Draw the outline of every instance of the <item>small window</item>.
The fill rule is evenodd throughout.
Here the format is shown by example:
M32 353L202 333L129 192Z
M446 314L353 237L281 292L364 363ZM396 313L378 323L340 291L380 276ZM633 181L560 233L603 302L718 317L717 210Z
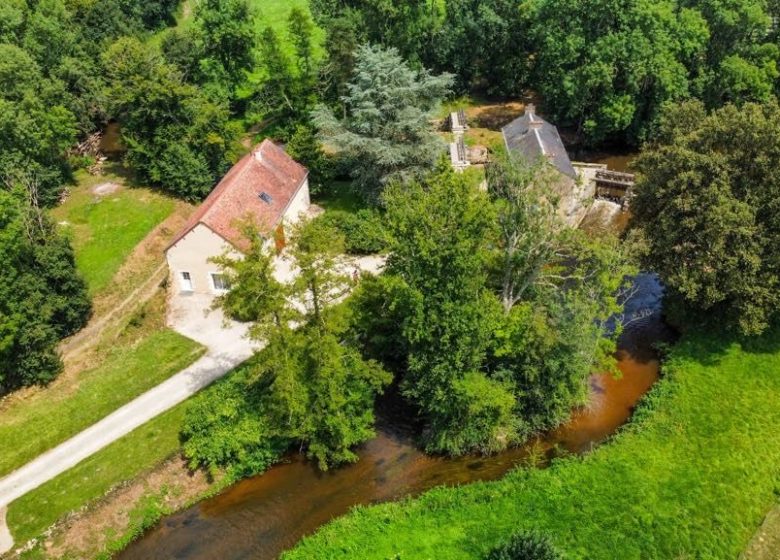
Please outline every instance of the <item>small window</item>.
M191 274L188 272L180 272L180 276L182 291L186 291L190 292L193 291L193 287L192 283Z
M211 273L212 284L215 291L228 291L230 288L230 284L226 277L223 274Z
M268 204L270 204L273 202L273 198L266 192L264 191L259 194L259 198Z

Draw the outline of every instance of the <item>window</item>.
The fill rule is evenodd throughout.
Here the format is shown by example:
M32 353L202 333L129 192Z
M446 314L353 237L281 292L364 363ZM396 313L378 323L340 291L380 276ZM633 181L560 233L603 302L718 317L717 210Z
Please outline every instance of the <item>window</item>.
M211 273L212 286L214 291L221 292L228 291L230 288L230 284L227 279L223 274Z
M189 272L180 272L180 278L182 291L189 291L189 292L193 291L193 288L191 276Z
M267 204L271 204L273 200L273 198L267 192L263 191L258 195L260 199L267 203Z

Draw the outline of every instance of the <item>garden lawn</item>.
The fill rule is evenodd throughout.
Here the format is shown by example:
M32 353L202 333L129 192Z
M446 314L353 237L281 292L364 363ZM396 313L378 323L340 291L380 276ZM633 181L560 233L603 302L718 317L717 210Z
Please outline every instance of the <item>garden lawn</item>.
M0 476L7 474L106 416L118 408L192 363L202 354L204 349L198 344L170 330L165 329L155 331L138 339L108 346L102 351L109 353L98 367L78 373L76 380L62 380L24 399L12 401L0 411Z
M501 481L432 490L418 499L361 508L325 527L283 557L287 560L339 558L416 560L481 559L490 547L517 529L536 529L547 533L570 559L734 559L739 555L780 493L780 328L758 340L746 345L709 333L685 337L673 350L664 370L667 374L646 399L630 425L612 441L583 458L574 457L560 460L547 470L517 470Z
M290 12L296 7L302 9L306 14L311 14L308 0L249 0L258 15L258 30L261 31L267 27L272 27L283 41L283 45L288 55L293 56L292 43L287 40L287 25ZM325 53L322 47L325 37L325 31L316 26L314 36L314 54L317 58Z
M53 217L70 237L75 252L78 269L87 281L91 296L106 288L122 264L138 243L146 237L149 232L171 214L175 206L173 199L146 188L126 187L124 178L111 172L99 177L90 176L82 171L77 174L78 185L72 189L68 199L52 211ZM106 183L115 183L122 185L116 193L102 195L95 194L94 188Z
M16 543L22 543L39 535L66 514L79 508L100 497L117 484L150 470L179 450L179 435L185 412L186 402L180 404L152 420L83 461L74 467L15 501L8 507L7 522Z

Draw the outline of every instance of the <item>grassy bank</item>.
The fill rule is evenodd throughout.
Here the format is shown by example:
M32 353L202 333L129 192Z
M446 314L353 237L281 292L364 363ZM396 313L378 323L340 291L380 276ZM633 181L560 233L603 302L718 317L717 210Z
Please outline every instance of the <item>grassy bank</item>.
M53 217L70 236L76 255L77 266L89 285L90 293L94 295L107 287L122 264L141 240L173 211L175 204L173 199L146 188L127 188L127 178L117 173L122 169L115 165L112 170L97 178L81 171L77 174L78 186L72 188L69 199L52 211ZM121 187L113 193L105 184L115 184Z
M64 515L79 508L102 496L115 485L151 469L176 452L179 447L178 435L184 415L184 403L147 423L55 478L12 503L8 510L7 521L16 543L22 543L39 535Z
M162 317L141 312L118 338L109 338L98 349L100 363L95 367L64 374L51 385L18 398L13 398L4 403L0 411L0 475L6 474L77 433L190 364L202 354L203 348L198 344L172 331L161 327ZM150 302L150 308L157 308L164 303L160 297Z
M780 328L758 340L745 345L710 333L685 338L673 351L664 378L652 392L629 427L609 443L585 458L562 459L547 470L519 470L497 482L437 489L416 500L361 508L329 525L284 556L285 560L353 558L402 559L480 559L493 544L519 528L544 530L573 559L737 558L780 493Z

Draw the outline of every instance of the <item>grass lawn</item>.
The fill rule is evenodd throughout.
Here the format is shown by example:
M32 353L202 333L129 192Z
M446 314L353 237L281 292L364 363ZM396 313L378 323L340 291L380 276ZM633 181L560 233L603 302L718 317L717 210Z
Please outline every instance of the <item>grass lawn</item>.
M649 395L631 424L612 441L583 458L564 458L545 470L517 470L500 481L434 490L414 500L360 508L329 525L284 556L285 560L302 559L482 559L489 548L517 529L536 529L547 533L570 559L736 559L780 494L780 328L758 340L744 344L710 333L686 336L674 350L665 368L666 376Z
M341 211L350 213L354 213L360 210L368 207L366 203L359 194L354 191L349 181L333 181L326 186L323 193L312 195L312 202L328 211Z
M177 451L179 447L178 437L185 411L186 401L152 420L50 481L25 495L11 504L8 510L7 521L16 543L22 543L39 535L64 515L104 495L107 491L120 482L130 479L154 467Z
M175 200L149 189L122 187L115 193L102 195L95 194L92 189L104 183L115 183L125 186L126 180L121 176L111 172L96 178L82 171L77 174L78 186L72 188L70 197L61 205L52 211L53 217L71 237L78 268L87 281L90 293L94 295L104 289L137 244L172 212L175 206Z
M203 353L203 348L198 344L170 330L161 329L139 336L123 335L122 339L107 342L101 352L106 354L104 361L97 367L76 373L73 378L62 377L48 387L19 400L11 400L0 409L0 476L6 474L77 433L190 364Z

